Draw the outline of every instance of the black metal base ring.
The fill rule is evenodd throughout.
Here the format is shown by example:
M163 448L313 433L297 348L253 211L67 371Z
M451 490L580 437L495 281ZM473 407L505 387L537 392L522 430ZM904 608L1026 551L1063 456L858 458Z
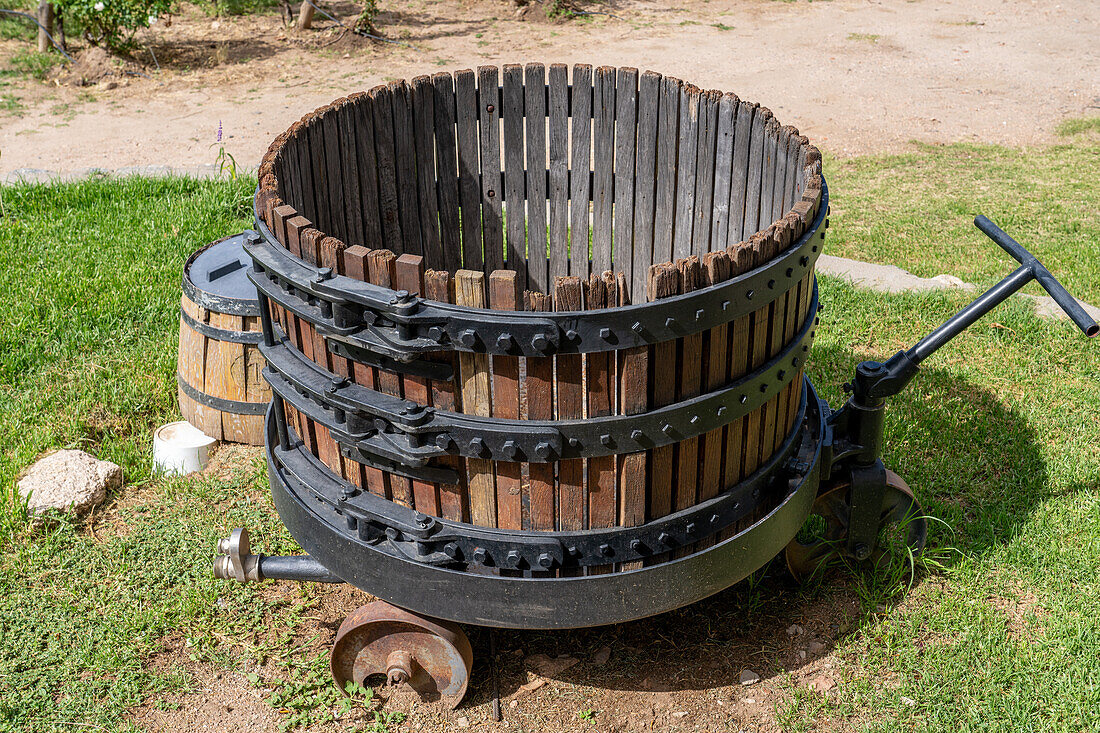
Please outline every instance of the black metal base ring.
M534 629L579 628L625 622L666 612L708 597L740 581L781 552L807 519L818 488L825 423L823 408L808 378L804 383L811 409L806 410L801 455L808 459L799 479L791 481L786 494L766 516L732 537L686 557L630 571L580 577L512 577L465 572L426 564L388 553L346 529L346 520L332 508L293 489L278 460L276 429L273 410L267 416L267 456L273 501L283 522L302 547L336 575L379 598L420 614L459 622L496 627Z

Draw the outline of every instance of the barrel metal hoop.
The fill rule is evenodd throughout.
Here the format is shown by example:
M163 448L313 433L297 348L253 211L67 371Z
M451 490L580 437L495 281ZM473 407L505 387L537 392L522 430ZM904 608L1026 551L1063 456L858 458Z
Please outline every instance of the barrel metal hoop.
M206 250L224 241L227 237L209 244L192 253L185 264L182 279L182 289L184 294L197 305L208 310L226 314L242 316L260 316L259 303L254 299L233 298L219 295L199 289L187 276L193 261Z
M427 467L428 460L447 455L498 460L542 463L574 458L590 458L636 452L672 444L701 435L739 420L779 394L792 381L808 355L816 329L817 283L803 328L782 351L759 368L732 383L710 392L643 413L572 420L512 420L443 411L364 387L320 367L291 346L281 331L276 331L276 343L259 347L267 363L264 375L274 391L301 412L326 427L336 441L355 450L358 457L402 464L412 469Z
M564 532L527 531L486 528L423 514L366 491L337 476L306 449L299 439L287 451L277 445L277 439L268 441L279 468L280 480L301 496L307 496L330 507L345 518L343 524L360 539L374 544L380 551L424 564L468 568L481 566L533 572L646 560L675 549L688 548L725 530L750 515L766 497L782 497L814 467L820 445L821 406L806 381L794 428L773 456L748 477L717 496L686 509L639 526Z
M230 400L214 396L201 392L185 381L182 375L177 373L177 382L180 390L195 402L222 412L243 415L264 415L267 409L268 402L260 403Z
M242 331L237 331L215 327L197 320L181 308L180 313L182 321L195 331L211 339L219 341L243 344L257 345L262 342L263 336L262 332Z
M257 233L248 235L244 247L254 263L249 276L261 292L325 332L339 335L361 348L407 362L427 352L458 351L515 356L538 357L561 353L593 353L650 345L695 334L751 313L781 297L811 272L820 253L828 209L828 192L823 181L822 196L815 219L798 240L776 258L730 280L690 292L647 303L587 311L550 312L504 311L469 307L427 300L403 291L394 290L333 273L330 268L313 266L287 252L259 216L256 220Z

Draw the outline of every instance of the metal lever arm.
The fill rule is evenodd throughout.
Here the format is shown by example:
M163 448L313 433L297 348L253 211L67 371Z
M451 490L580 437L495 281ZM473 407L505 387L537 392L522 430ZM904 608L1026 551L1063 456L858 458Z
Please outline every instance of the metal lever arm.
M975 219L975 225L1021 264L1019 268L983 294L907 351L898 352L885 363L865 362L858 367L853 389L857 396L873 403L899 393L917 373L919 364L957 335L1033 280L1037 280L1087 337L1095 337L1100 331L1100 327L1037 258L986 217L980 214Z

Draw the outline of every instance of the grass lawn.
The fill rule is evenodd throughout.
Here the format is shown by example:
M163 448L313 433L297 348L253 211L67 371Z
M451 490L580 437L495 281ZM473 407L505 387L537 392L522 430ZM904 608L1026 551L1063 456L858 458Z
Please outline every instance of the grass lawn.
M327 652L302 636L317 620L340 621L336 610L317 609L327 595L309 586L237 586L208 577L214 541L233 526L249 525L259 551L275 554L296 551L265 497L266 479L256 451L201 479L160 480L149 477L150 430L176 416L174 378L180 267L191 250L247 226L252 183L130 179L2 189L0 313L0 730L126 730L135 706L197 685L185 664L160 664L168 639L193 663L247 676L289 726L332 719L342 709L327 676ZM612 630L549 635L500 632L500 646L571 653L596 639L607 639L621 663L610 675L636 681L641 665L680 657L736 661L774 617L810 608L844 589L862 602L856 625L839 634L830 651L838 686L826 697L786 678L777 658L754 662L783 693L768 712L775 726L791 730L1075 731L1100 729L1100 353L1067 323L1038 321L1022 303L1010 302L945 348L889 410L886 463L906 478L935 518L930 537L940 564L902 595L888 576L850 577L838 571L803 588L793 587L776 567L698 607ZM983 211L1038 254L1078 297L1100 303L1098 192L1100 146L1090 138L1033 152L967 145L929 148L910 154L827 163L833 205L830 252L897 264L925 276L945 272L986 285L1013 269L1004 254L969 224ZM882 297L824 279L822 319L810 375L835 406L857 360L887 356L920 338L968 301L960 292ZM91 519L36 528L27 525L15 500L14 479L42 450L75 446L124 465L128 485ZM583 680L562 692L581 723L628 692ZM476 667L470 719L485 718L487 668ZM360 720L360 729L397 729L371 714ZM476 656L486 657L485 635L474 634Z

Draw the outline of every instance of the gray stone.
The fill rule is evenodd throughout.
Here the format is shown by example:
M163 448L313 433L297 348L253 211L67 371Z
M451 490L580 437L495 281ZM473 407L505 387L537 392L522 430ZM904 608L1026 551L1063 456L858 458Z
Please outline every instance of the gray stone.
M950 275L941 275L931 278L921 278L893 265L881 265L821 254L817 266L818 272L845 280L855 286L888 293L915 292L955 288L971 291L977 290L975 286Z
M18 483L19 494L28 501L28 512L32 515L39 515L52 508L73 513L80 513L102 502L106 497L108 491L122 486L123 474L121 467L108 461L101 461L87 453L77 450L60 450L43 457L29 468Z
M749 686L758 683L761 679L760 675L750 669L744 669L740 672L739 681L742 686Z

